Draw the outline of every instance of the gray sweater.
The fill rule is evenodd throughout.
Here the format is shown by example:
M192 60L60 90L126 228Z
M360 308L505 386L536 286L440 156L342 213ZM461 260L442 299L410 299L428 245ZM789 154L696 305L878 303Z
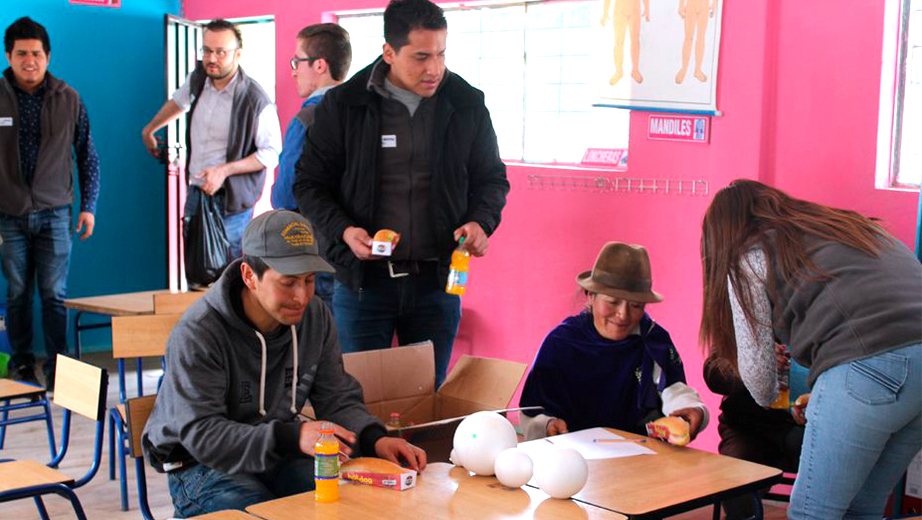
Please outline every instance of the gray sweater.
M299 326L283 327L263 337L244 317L240 295L244 287L240 274L240 259L229 265L213 288L183 316L170 335L166 353L166 373L153 411L142 436L144 454L155 468L162 471L164 462L200 463L226 473L263 473L284 458L303 456L298 447L300 424L297 414L309 399L319 419L332 421L356 433L363 452L373 451L374 442L385 434L384 426L365 409L361 385L345 372L333 319L326 305L318 298L313 297ZM298 378L292 383L292 375L296 370ZM293 383L297 389L292 398Z
M761 247L752 248L740 262L750 285L749 297L757 323L753 326L745 318L732 280L728 288L733 315L740 375L756 402L766 407L778 394L774 344L775 340L789 347L793 358L800 364L810 368L808 383L811 388L820 374L829 368L922 341L922 266L903 243L881 241L880 257L874 257L839 243L810 237L805 237L808 252L818 268L831 275L832 279L817 282L799 278L788 285L775 275L776 296L770 300L768 285L773 272L770 260Z

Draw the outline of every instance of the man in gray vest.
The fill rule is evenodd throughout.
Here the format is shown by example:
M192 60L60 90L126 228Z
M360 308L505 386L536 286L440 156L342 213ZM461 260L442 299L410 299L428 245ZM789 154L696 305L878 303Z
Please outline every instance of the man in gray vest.
M318 107L298 168L294 189L301 209L319 231L324 257L335 268L334 313L344 352L390 347L395 331L400 345L432 339L435 349L436 385L444 380L460 318L460 297L445 292L451 254L462 237L464 248L477 257L487 253L489 237L498 226L509 188L484 94L444 67L448 25L442 9L428 0L391 0L385 11L383 56L326 95ZM403 235L389 258L372 254L372 235L385 228Z
M245 74L239 63L243 45L240 30L229 21L218 19L207 24L204 29L202 58L183 86L179 88L142 130L142 138L145 146L155 158L159 153L155 132L188 111L187 140L188 148L187 177L190 184L184 212L184 223L191 221L201 195L214 196L223 212L224 225L230 245L228 261L241 256L241 241L246 224L252 219L254 205L261 195L267 172L276 167L281 146L280 130L276 108L259 84Z
M295 177L295 166L302 153L308 127L313 123L315 108L328 90L342 83L350 67L352 52L348 32L337 24L321 23L305 27L297 34L295 53L290 63L298 94L302 98L306 98L300 110L286 129L277 175L272 188L271 200L273 208L298 211L298 203L292 190ZM332 307L333 279L332 273L318 273L315 282L316 295Z
M46 71L50 58L50 40L44 27L25 16L6 28L4 39L6 57L10 65L0 79L0 233L4 241L0 249L3 273L8 283L8 314L6 322L11 341L13 378L38 385L34 369L35 357L32 351L32 296L37 282L42 304L42 321L47 359L43 368L47 387L53 384L56 353L66 353L67 312L63 305L70 259L74 164L76 159L81 200L76 230L84 240L92 235L95 224L94 217L99 187L99 162L92 139L86 108L75 90Z

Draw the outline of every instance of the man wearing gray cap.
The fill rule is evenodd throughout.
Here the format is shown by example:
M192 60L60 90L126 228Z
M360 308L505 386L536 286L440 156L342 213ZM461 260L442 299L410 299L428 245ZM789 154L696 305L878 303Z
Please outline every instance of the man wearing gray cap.
M189 309L171 333L166 352L167 366L163 384L142 438L145 455L156 469L166 472L176 516L187 517L225 509L243 509L249 505L313 489L313 447L319 436L319 421L302 422L298 414L309 399L318 419L332 422L346 454L355 451L407 464L418 471L426 466L426 452L398 438L387 437L385 427L364 407L361 385L344 371L334 322L327 306L318 298L313 298L315 274L334 270L319 256L314 233L307 221L297 213L281 210L262 214L248 225L243 236L243 258L231 263L213 287Z

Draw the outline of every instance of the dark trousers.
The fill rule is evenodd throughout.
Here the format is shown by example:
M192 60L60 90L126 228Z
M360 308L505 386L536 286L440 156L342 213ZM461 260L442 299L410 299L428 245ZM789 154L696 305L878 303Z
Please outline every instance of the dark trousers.
M447 294L438 274L438 262L424 262L420 272L402 277L390 278L385 261L370 261L367 266L363 287L358 291L354 291L337 281L334 288L333 307L343 353L389 348L396 333L399 344L403 345L431 340L434 346L436 377L436 389L445 378L454 339L457 333L461 315L460 298L456 295Z
M8 283L7 297L8 313L6 322L12 349L11 367L34 367L32 316L32 298L37 284L42 304L42 325L45 347L48 358L44 368L47 377L54 365L57 353L66 353L67 312L63 305L66 293L66 284L70 258L72 237L71 222L72 211L70 205L32 212L22 216L0 215L0 234L3 238L3 243L0 247L3 273Z
M740 421L747 424L736 424L721 414L719 418L718 431L721 439L718 450L720 454L781 469L788 472L797 472L798 464L805 428L791 422L771 423ZM738 520L750 517L755 513L751 495L722 501L727 520ZM760 492L761 496L769 490L765 489Z

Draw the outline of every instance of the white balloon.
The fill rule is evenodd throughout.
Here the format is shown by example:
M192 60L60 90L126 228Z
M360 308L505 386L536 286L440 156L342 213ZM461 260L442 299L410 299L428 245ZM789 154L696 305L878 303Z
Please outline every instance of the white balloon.
M494 466L496 458L502 451L517 445L516 431L510 422L498 413L485 411L475 413L465 418L456 429L453 440L453 447L464 468L479 475L490 476L494 474Z
M498 480L504 485L511 488L518 488L526 484L532 478L534 466L531 457L523 450L516 448L507 448L497 456L494 466L495 474Z
M579 492L583 487L588 479L588 465L583 457L577 450L569 448L555 448L542 453L541 457L535 462L535 479L539 489L554 498L561 499L566 499Z

